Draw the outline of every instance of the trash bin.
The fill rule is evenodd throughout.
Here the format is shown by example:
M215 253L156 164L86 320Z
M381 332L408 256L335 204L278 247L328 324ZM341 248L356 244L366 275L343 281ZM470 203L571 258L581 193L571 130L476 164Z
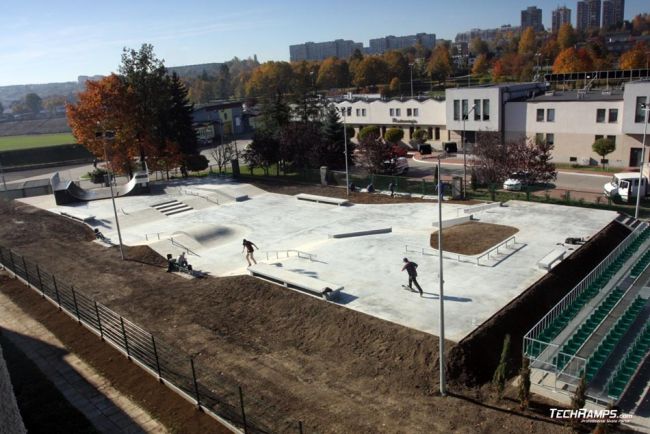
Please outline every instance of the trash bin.
M418 147L418 149L419 153L423 155L430 154L432 153L432 148L430 144L420 144Z
M446 153L457 153L458 151L457 143L455 142L444 142L443 146Z

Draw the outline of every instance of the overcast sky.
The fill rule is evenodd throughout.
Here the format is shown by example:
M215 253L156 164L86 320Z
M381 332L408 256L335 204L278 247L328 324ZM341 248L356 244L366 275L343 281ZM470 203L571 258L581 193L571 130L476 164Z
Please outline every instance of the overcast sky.
M119 64L122 47L137 48L143 43L153 43L157 55L169 66L226 61L235 56L245 58L256 54L259 60L289 60L289 45L310 41L318 42L339 38L350 39L367 44L369 39L389 35L406 35L420 32L435 33L438 38L453 39L456 33L474 28L491 28L506 24L519 25L521 10L533 4L543 9L544 26L551 27L551 9L564 4L572 9L572 18L575 24L576 1L564 3L553 0L524 1L510 0L408 0L396 1L374 0L330 0L314 2L307 0L245 1L197 0L174 1L162 0L116 0L97 2L64 0L56 1L29 0L11 1L0 1L0 14L2 33L0 40L0 85L73 81L80 75L107 74L116 70ZM642 12L650 12L649 0L626 0L625 19Z

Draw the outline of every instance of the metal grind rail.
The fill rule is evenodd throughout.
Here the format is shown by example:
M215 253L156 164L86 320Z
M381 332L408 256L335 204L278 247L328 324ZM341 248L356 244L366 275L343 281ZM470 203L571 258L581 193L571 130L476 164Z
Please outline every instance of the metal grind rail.
M245 394L242 387L227 377L227 373L216 376L209 368L201 366L193 357L159 339L141 327L81 292L76 288L11 250L0 245L0 265L35 290L45 299L115 348L165 385L234 432L255 433L296 432L306 432L302 421L289 421L280 410L267 400L262 401Z

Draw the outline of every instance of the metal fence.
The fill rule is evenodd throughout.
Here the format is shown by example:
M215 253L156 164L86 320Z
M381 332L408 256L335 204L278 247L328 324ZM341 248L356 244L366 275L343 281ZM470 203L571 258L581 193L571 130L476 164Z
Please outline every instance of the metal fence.
M136 324L130 321L42 268L37 264L17 254L10 249L0 246L0 264L39 292L41 296L51 302L125 355L163 383L207 413L231 428L245 433L306 432L302 421L291 421L276 407L268 401L262 402L244 394L242 386L213 373L208 367L202 366L190 356L163 341Z

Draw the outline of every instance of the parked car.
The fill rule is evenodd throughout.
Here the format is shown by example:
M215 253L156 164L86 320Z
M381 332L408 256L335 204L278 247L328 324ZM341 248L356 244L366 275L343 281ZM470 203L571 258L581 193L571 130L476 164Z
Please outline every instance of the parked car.
M529 183L529 178L526 172L521 171L513 173L504 181L503 185L503 189L513 191L521 191L523 187Z

